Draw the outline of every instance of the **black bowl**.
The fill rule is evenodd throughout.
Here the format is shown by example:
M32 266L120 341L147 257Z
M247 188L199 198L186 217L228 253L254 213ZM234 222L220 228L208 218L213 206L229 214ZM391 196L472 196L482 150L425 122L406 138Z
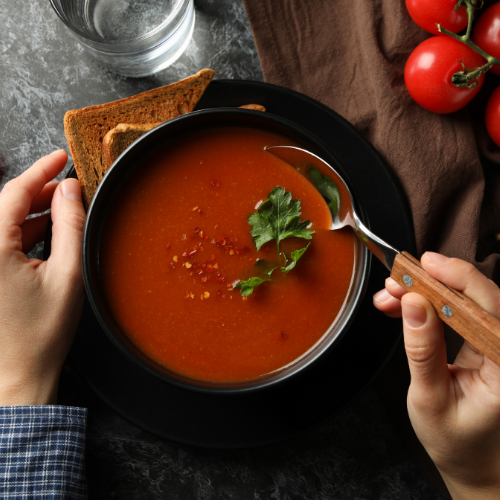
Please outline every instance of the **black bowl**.
M349 180L349 173L333 152L317 138L293 122L268 113L231 108L219 108L190 113L160 125L143 136L126 150L109 169L98 187L88 211L83 240L83 271L88 297L95 314L103 329L115 346L126 356L144 369L163 380L184 388L203 392L230 393L260 390L293 379L314 363L327 351L334 348L336 344L347 331L361 304L368 281L371 258L366 248L358 240L354 280L345 306L324 336L303 356L291 364L263 378L237 383L223 384L194 380L170 371L144 355L124 334L109 309L100 279L99 256L101 233L108 209L123 180L141 163L141 159L155 148L200 131L232 127L254 128L287 137L302 147L313 152L330 164L345 180L353 196L357 211L366 224L367 220L363 205L355 185Z

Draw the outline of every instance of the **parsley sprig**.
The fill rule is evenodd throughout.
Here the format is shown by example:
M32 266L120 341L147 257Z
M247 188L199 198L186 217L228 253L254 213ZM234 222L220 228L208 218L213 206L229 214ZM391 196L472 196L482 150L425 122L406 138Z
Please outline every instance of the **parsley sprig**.
M275 240L277 245L278 259L284 259L284 266L281 266L281 271L287 274L296 266L297 262L303 255L309 247L310 243L304 248L291 252L289 260L285 253L280 252L280 242L291 237L295 237L310 240L315 231L309 228L310 220L301 221L301 202L297 199L292 199L291 193L280 187L276 187L271 191L266 200L262 202L256 211L248 216L248 222L252 228L250 231L255 245L258 251L267 242ZM266 272L266 278L253 277L246 280L241 280L233 287L241 289L242 296L247 296L253 293L253 289L271 279L271 274L277 268L273 268Z

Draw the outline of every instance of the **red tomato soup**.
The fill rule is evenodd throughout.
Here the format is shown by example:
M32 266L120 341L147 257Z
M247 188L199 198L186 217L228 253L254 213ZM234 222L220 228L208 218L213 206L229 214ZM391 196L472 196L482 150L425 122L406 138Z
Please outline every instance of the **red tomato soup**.
M135 172L141 172L127 179L115 199L104 223L100 251L101 278L110 309L126 336L148 357L171 371L196 380L220 383L240 382L261 378L287 365L303 355L325 334L344 305L352 282L355 259L355 241L351 230L329 231L331 215L323 198L303 174L264 150L265 146L292 143L282 137L249 129L217 129L172 142L154 151ZM263 275L256 261L263 259L277 263L276 243L268 242L258 253L253 243L247 218L276 186L283 187L302 203L302 220L310 219L314 232L310 247L287 276L278 269L273 272L272 281L260 286L246 299L230 285L236 280ZM303 247L309 242L304 239L290 238L279 245L287 252Z

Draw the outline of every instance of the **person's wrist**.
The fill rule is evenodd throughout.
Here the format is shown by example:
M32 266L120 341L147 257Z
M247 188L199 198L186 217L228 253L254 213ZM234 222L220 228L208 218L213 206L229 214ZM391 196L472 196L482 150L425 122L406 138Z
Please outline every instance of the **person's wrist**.
M10 376L8 380L0 379L0 406L48 405L56 404L57 400L58 382L58 376L50 375L43 377L39 376L13 379Z
M482 485L480 484L468 484L440 471L442 477L453 500L498 500L500 497L500 478L496 478L490 483Z

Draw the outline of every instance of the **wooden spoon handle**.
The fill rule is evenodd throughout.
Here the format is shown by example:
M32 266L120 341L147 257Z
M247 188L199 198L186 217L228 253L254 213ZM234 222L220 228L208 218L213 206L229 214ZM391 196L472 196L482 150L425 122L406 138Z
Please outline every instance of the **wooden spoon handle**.
M397 255L391 273L391 277L408 291L418 293L426 297L434 307L439 317L496 364L500 367L500 320L491 315L470 299L460 292L446 286L426 273L422 268L419 261L406 252Z

